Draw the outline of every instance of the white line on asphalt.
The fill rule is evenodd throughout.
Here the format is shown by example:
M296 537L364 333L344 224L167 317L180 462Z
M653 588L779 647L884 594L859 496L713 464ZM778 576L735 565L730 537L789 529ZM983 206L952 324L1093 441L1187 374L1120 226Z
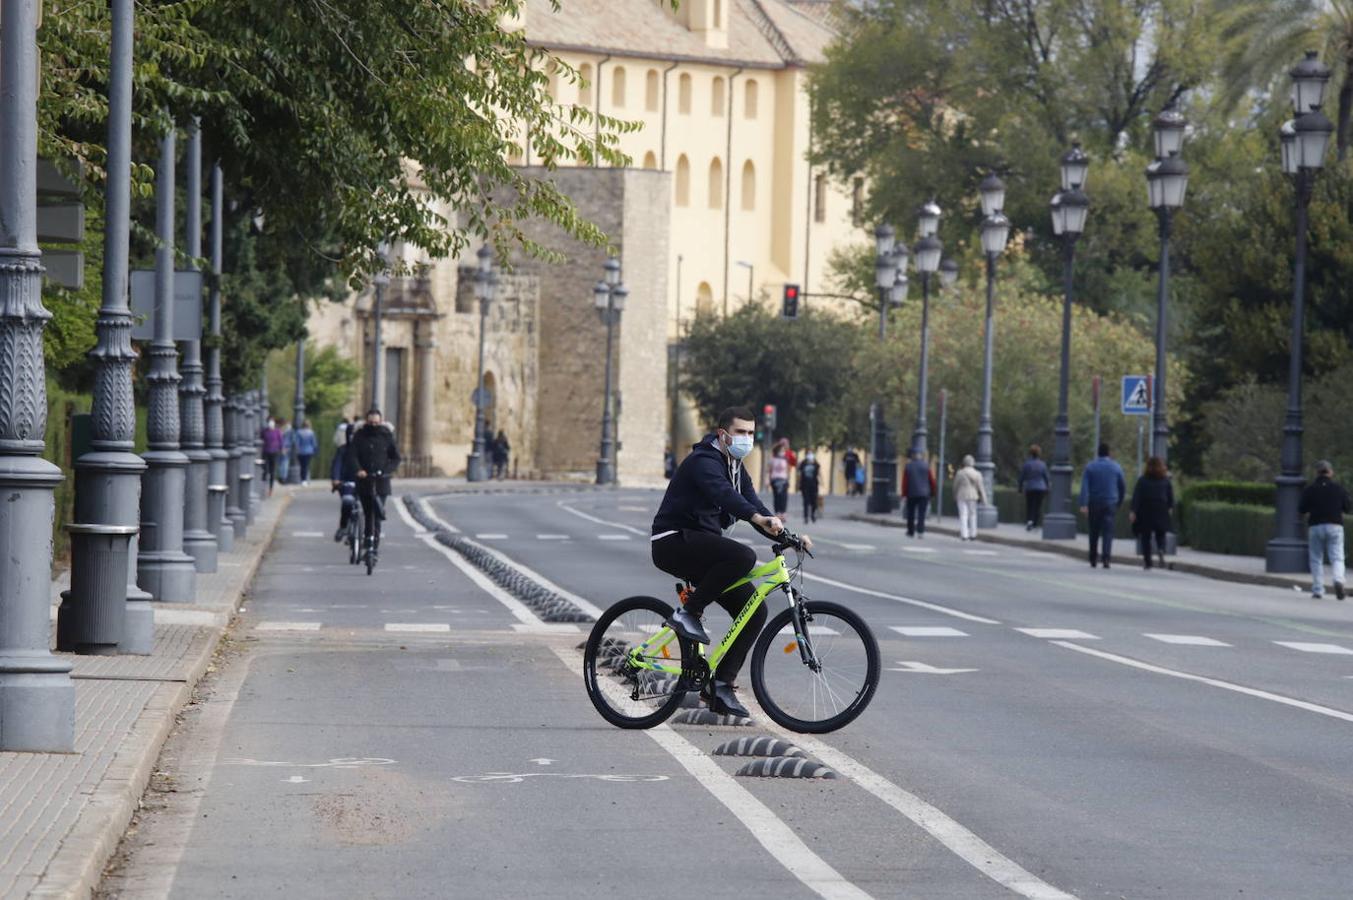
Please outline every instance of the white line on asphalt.
M651 532L624 524L605 520L576 509L568 505L566 501L557 501L557 506L567 512L591 522L627 531L633 534L649 538Z
M620 511L631 512L650 513L654 511L654 510L648 507L623 505L616 508Z
M890 626L891 630L908 637L964 637L969 636L967 633L954 628L941 626Z
M811 849L789 826L709 757L665 723L644 732L667 752L700 784L730 811L771 856L808 888L824 898L869 898L868 894L842 876ZM581 681L583 673L580 655L576 651L553 647L554 653ZM623 702L629 698L616 692L616 700Z
M536 536L538 540L547 541L567 541L571 539L569 535L563 534L537 534Z
M383 629L387 632L416 633L445 633L450 631L450 625L446 623L385 623Z
M544 624L530 609L490 580L451 549L437 542L432 534L425 534L419 537L427 546L445 557L479 587L506 607L519 622L533 626Z
M909 546L904 545L900 548L906 552L929 554L937 552L935 549L927 547Z
M755 542L751 539L739 537L734 537L733 540L737 542L746 546L755 546Z
M861 587L810 573L802 573L805 579L815 581L845 590L911 605L958 618L983 624L1000 625L1000 621L979 616L936 604Z
M508 538L508 534L498 533L477 533L474 538L481 540L503 540Z
M999 552L992 550L966 549L962 551L964 554L978 556L998 556Z
M792 733L770 722L758 722L758 726L776 732L863 788L896 810L982 874L1011 891L1030 900L1077 900L1074 896L1051 885L1029 872L941 810L888 780L840 750L811 735Z
M598 535L598 539L605 541L627 541L631 540L631 535L617 534L603 533Z
M435 513L427 499L420 497L417 501L425 515L429 518L441 528L452 533L460 533L459 529L447 522Z
M325 533L318 531L292 531L292 537L313 538L323 537Z
M283 621L263 621L256 626L257 631L316 631L320 630L322 623L318 622Z
M814 543L820 543L832 546L837 546L850 551L872 551L876 549L875 545L870 544L848 543L820 537L815 537Z
M1051 641L1054 645L1128 666L1154 673L1196 682L1312 712L1353 723L1353 713L1221 680L1163 667L1081 645L1059 641Z
M505 564L515 567L519 571L548 589L570 601L581 610L596 618L600 618L604 611L593 603L573 593L566 590L532 569L511 558L497 549L485 545L473 544Z
M1204 636L1172 634L1163 634L1143 633L1145 637L1168 644L1217 647L1230 647L1230 644Z
M1353 650L1336 644L1300 642L1274 641L1275 644L1303 652L1324 654L1345 655L1353 655Z
M511 626L514 631L521 633L581 633L577 625L569 623L542 623L538 625L528 625L516 623Z
M1041 639L1060 640L1100 640L1097 636L1079 630L1071 629L1045 628L1016 628L1015 630L1028 636Z
M403 503L398 501L388 505L393 505L402 520L414 533L415 535L419 536L429 533L427 529L415 520L405 507Z

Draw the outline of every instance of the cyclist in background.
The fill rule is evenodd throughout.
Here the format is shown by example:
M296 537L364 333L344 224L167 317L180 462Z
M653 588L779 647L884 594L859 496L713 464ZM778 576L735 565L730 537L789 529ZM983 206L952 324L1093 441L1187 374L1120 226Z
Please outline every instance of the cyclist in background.
M390 477L401 460L392 431L383 421L382 412L377 408L373 407L366 412L365 423L353 434L349 448L356 466L357 491L364 517L364 548L372 548L378 544L381 529L380 522L385 519L384 502L390 493Z
M653 522L651 542L653 563L661 570L696 585L685 604L675 611L668 623L682 638L706 644L711 641L699 618L711 602L717 602L736 618L755 589L750 583L728 592L727 587L747 575L757 562L754 550L726 536L740 519L747 521L760 533L772 539L783 532L784 526L761 502L741 461L753 448L755 429L753 413L743 406L726 409L718 417L716 430L702 439L676 469ZM757 609L721 661L711 682L711 693L701 697L717 713L747 717L749 713L737 699L734 681L768 616L764 604ZM804 545L811 549L811 541L804 537Z
M341 506L339 524L334 536L334 542L342 543L353 507L358 502L356 492L357 469L355 457L352 452L351 439L356 426L350 423L344 423L343 431L344 439L335 454L331 466L331 480L332 490L339 493Z

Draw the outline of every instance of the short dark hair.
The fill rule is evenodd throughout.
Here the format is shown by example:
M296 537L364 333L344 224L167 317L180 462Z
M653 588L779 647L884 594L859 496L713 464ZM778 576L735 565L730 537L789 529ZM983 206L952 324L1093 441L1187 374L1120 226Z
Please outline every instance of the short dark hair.
M1029 449L1029 456L1036 459L1041 456L1041 446L1037 444L1032 444Z
M735 419L740 419L755 422L755 415L749 407L745 406L731 406L720 412L716 420L717 427L721 429L727 430Z
M1101 442L1098 447L1098 455L1101 457L1108 457L1111 453L1110 445L1106 442Z
M381 416L382 414L381 410L377 407L373 406L366 411L365 415L368 416L374 415Z

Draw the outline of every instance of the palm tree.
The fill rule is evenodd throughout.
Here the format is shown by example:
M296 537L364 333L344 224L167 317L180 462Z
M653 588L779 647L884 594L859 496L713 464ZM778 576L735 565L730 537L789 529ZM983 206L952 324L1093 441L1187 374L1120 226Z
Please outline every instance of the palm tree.
M1220 98L1227 108L1234 108L1250 91L1272 89L1308 48L1319 50L1323 61L1334 69L1332 88L1337 89L1336 145L1339 160L1344 161L1349 154L1353 113L1353 0L1213 0L1222 26L1223 51L1221 71L1224 88Z

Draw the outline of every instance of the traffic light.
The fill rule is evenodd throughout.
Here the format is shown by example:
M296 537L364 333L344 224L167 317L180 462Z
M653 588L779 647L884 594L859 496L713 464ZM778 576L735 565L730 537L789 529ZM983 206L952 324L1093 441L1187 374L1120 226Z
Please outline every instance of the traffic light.
M763 424L766 429L772 431L776 428L776 406L773 404L766 404L763 409Z
M783 290L783 299L782 316L787 319L796 319L798 316L798 310L800 294L800 290L799 285L795 284L785 283Z

